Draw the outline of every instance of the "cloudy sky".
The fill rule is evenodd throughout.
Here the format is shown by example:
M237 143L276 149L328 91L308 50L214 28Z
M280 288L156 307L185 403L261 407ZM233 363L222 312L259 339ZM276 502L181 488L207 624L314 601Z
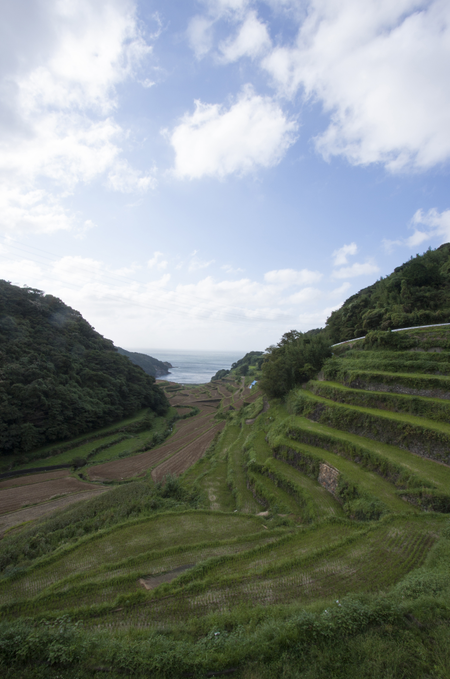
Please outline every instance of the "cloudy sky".
M328 315L352 294L369 285L415 254L450 240L449 160L450 156L450 5L447 0L132 0L1 0L0 52L0 278L53 293L81 312L100 333L127 348L243 350L264 349L292 328L303 330L323 326Z

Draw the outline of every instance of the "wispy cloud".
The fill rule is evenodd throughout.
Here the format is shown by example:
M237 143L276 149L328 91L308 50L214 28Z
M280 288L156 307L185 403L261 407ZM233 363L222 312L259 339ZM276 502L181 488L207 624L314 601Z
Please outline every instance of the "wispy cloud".
M291 269L283 269L281 270L273 270L264 274L264 280L268 283L274 284L283 288L295 285L304 285L319 282L323 276L323 274L317 271L312 271L305 269L298 271Z
M159 252L160 251L155 251L152 258L148 261L147 266L149 268L154 268L159 270L163 270L167 268L168 262L164 258L163 253Z
M370 261L363 263L354 263L353 265L334 270L332 274L332 277L337 279L350 278L366 275L372 275L376 273L380 270L378 266L372 261Z
M342 246L340 249L334 251L333 254L334 262L334 266L341 266L348 263L348 257L357 253L358 249L356 243L350 243L352 244Z

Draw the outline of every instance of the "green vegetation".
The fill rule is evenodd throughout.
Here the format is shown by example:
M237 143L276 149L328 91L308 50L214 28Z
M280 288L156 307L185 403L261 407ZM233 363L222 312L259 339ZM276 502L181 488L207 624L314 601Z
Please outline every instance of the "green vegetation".
M7 530L0 543L0 665L12 679L115 677L203 677L228 672L239 679L365 679L446 679L450 656L450 327L392 332L388 329L426 308L431 315L445 310L450 245L412 261L350 300L331 317L327 330L288 333L264 355L253 351L209 385L187 387L164 385L173 407L158 415L147 406L122 421L62 444L30 449L28 465L45 452L54 462L77 456L92 464L115 460L94 468L91 478L109 478L112 487L102 494ZM8 481L0 492L27 495L27 483L40 484L33 479ZM331 342L356 331L361 328L366 338L331 348ZM158 475L158 466L174 460L173 469L186 470L178 478ZM172 428L180 408L185 421ZM186 460L180 459L185 438ZM257 377L256 389L247 387Z
M302 333L295 331L290 331L284 335L278 344L267 349L268 355L263 362L262 369L263 373L260 385L264 392L271 397L283 397L292 389L315 376L322 367L324 360L331 355L331 343L324 334L315 334L311 336L307 333Z
M246 376L249 374L256 374L261 367L263 360L263 351L253 351L247 353L243 358L232 364L231 369L220 369L211 379L211 381L215 381L220 380L229 375L237 377L240 376Z
M148 355L137 352L131 352L119 347L117 349L118 353L125 356L133 363L139 366L148 374L152 376L157 377L169 374L169 368L174 367L168 362L164 362Z
M450 244L444 244L436 250L429 250L423 255L419 255L395 269L393 273L349 298L339 310L333 312L327 322L327 334L334 343L366 335L370 331L384 331L395 328L409 327L450 322Z
M20 288L0 280L0 400L2 416L0 422L0 455L25 453L52 441L61 441L119 420L147 407L161 416L167 409L167 401L162 391L154 384L155 380L118 353L112 343L101 336L75 311L56 298L31 288Z

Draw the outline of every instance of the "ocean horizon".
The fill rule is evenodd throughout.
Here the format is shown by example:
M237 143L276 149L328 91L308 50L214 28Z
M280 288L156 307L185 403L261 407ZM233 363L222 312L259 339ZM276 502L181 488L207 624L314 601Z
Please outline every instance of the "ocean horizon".
M174 368L170 369L170 374L158 378L158 379L176 382L182 384L200 384L209 382L218 370L225 369L230 369L233 363L244 357L247 351L219 351L171 350L140 348L127 348L127 350L142 353L153 357L161 361L170 362Z

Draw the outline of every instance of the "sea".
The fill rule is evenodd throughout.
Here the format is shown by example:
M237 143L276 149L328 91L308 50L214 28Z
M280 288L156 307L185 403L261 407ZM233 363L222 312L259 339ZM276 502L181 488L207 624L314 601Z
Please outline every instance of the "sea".
M230 369L232 364L242 358L248 352L244 351L205 351L183 350L172 350L150 349L134 348L128 350L147 354L159 360L171 362L173 368L170 369L170 374L157 378L164 380L176 382L182 384L201 384L209 382L218 370L223 369Z

